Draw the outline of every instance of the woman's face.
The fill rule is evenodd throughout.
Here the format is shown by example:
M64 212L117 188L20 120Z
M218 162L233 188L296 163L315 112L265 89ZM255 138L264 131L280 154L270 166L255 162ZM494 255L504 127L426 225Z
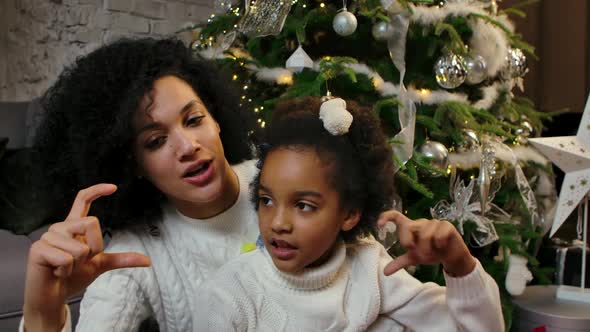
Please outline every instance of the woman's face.
M220 128L199 97L188 83L174 76L166 76L155 81L152 91L144 97L136 114L133 122L136 132L135 151L140 169L140 174L145 177L164 193L176 208L186 215L196 218L203 218L219 212L215 211L218 204L224 205L224 200L236 198L227 197L232 183L237 183L235 176L224 156L224 152L220 137Z

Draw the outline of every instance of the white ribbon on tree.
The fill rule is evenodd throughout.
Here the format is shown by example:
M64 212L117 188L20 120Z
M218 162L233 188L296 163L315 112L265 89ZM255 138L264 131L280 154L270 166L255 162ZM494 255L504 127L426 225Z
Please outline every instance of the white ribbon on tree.
M404 84L404 78L406 70L405 58L407 34L409 27L409 14L404 11L395 1L386 1L387 3L383 3L384 8L388 8L390 20L394 32L392 36L388 41L388 49L393 63L400 73L399 94L398 94L401 104L398 108L398 117L400 125L400 132L394 136L394 140L398 142L392 144L392 149L395 157L400 164L396 165L395 171L399 170L412 156L415 132L416 108L414 103Z

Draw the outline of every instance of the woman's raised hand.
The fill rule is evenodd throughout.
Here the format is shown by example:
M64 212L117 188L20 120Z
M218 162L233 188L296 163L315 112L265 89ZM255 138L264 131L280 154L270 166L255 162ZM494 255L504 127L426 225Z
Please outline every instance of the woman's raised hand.
M102 196L110 195L116 191L117 187L112 184L98 184L79 191L66 220L53 224L43 236L31 246L28 258L25 292L24 313L25 326L28 331L60 330L65 322L65 303L68 298L84 289L101 274L112 269L135 267L146 267L150 265L150 260L147 256L136 253L103 253L102 233L98 219L93 216L88 216L88 212L93 201Z

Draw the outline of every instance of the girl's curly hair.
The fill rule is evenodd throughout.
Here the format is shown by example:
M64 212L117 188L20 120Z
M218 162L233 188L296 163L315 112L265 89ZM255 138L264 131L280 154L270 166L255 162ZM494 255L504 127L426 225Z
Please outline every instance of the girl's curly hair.
M394 168L391 149L383 132L379 122L370 109L362 107L352 101L346 101L348 110L353 116L353 121L348 133L340 136L333 136L324 128L319 116L319 110L322 102L319 97L306 97L278 104L274 110L272 122L261 136L261 143L258 148L259 158L258 168L261 169L268 154L274 150L281 148L295 149L308 148L314 149L325 165L329 167L329 182L340 195L340 206L351 211L356 210L361 211L361 219L355 228L341 234L345 242L352 242L361 237L374 233L377 219L380 213L392 206L394 190ZM251 186L252 201L257 208L258 202L258 191L260 184L260 174L258 174Z
M199 96L221 128L221 139L227 160L233 164L252 158L251 144L247 132L255 126L247 112L240 109L237 90L230 84L231 80L216 69L214 64L194 57L189 49L178 39L124 39L102 47L76 60L74 64L63 71L56 82L42 97L41 102L46 114L38 130L34 145L47 179L47 189L54 198L54 218L64 217L79 190L97 183L105 182L117 184L119 189L114 195L100 198L92 206L92 214L98 216L104 226L115 228L133 224L152 223L161 218L162 212L160 206L163 194L148 181L137 177L138 164L134 155L133 143L136 137L132 125L133 114L138 110L141 99L152 90L155 81L164 76L173 75L187 82Z

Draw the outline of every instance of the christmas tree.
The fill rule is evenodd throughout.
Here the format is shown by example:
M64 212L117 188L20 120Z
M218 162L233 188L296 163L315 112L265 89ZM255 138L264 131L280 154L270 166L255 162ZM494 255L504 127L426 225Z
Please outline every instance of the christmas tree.
M535 255L542 237L550 227L556 196L551 164L527 144L527 138L539 135L549 114L536 112L531 100L513 95L514 88L522 90L527 57L535 57L534 50L514 29L509 17L513 15L524 16L519 5L500 10L494 0L351 0L347 1L307 0L248 0L244 3L216 0L219 12L212 15L206 24L188 28L193 32L194 40L191 46L197 56L214 59L229 71L243 89L242 106L257 115L261 129L272 120L272 108L278 101L309 95L320 96L331 95L353 100L373 108L391 139L392 155L398 167L396 174L397 199L392 204L411 218L438 218L453 221L472 251L500 286L506 325L510 328L512 317L510 294L519 294L530 277L526 266L517 267L510 261L525 261L539 283L548 282L546 269L540 267ZM420 280L445 283L439 266L419 266L413 274ZM394 243L389 250L395 255L404 250Z

